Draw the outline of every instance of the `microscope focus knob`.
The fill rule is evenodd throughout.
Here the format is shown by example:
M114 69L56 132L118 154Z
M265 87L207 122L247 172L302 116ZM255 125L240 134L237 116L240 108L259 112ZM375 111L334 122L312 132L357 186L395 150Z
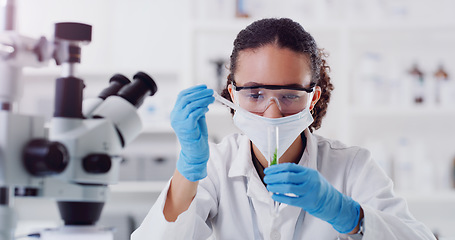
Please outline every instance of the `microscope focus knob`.
M110 170L112 165L111 158L110 156L106 154L101 153L99 154L92 154L88 155L84 158L82 162L84 170L88 173L99 174L106 173Z
M30 174L37 176L44 176L56 174L63 172L68 164L69 160L69 155L67 150L65 146L58 142L52 142L45 139L32 139L25 147L23 153L23 160L25 167Z

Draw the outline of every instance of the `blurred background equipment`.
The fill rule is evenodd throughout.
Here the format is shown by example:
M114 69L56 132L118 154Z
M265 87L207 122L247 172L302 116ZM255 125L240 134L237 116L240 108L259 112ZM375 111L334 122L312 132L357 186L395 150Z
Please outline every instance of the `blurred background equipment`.
M0 120L0 216L0 239L7 240L16 239L16 218L14 202L16 197L24 197L33 198L42 197L56 200L63 225L52 229L43 229L30 235L46 240L70 238L77 239L113 239L113 229L96 226L108 194L108 185L117 183L121 158L120 154L122 149L137 137L142 129L142 123L137 111L146 97L154 95L158 88L152 78L143 72L135 73L133 82L118 74L111 78L109 87L103 90L96 101L91 101L90 108L83 109L83 97L84 81L76 76L76 65L81 62L81 46L91 42L92 26L86 24L71 22L55 23L54 40L49 42L43 37L36 39L20 36L14 30L14 19L15 1L9 0L4 7L3 16L4 22L0 45L1 103ZM14 106L21 88L20 80L23 67L44 65L53 59L63 70L60 78L56 79L54 113L51 121L48 137L45 132L44 117L20 114Z

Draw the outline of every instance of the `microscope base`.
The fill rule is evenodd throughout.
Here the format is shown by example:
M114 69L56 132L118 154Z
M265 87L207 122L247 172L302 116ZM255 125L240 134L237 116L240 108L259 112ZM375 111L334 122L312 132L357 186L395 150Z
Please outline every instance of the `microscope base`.
M10 207L6 205L0 205L0 240L8 240L13 239L15 228L16 218L14 210Z

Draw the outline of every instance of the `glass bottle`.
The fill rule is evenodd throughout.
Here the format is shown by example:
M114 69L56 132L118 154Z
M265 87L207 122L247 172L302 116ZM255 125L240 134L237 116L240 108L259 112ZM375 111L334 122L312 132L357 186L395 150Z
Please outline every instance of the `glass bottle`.
M423 72L420 69L417 64L415 62L412 68L409 72L411 76L413 84L413 88L414 100L415 103L420 104L424 102L425 98L425 81Z
M437 104L440 104L442 100L441 98L444 98L442 91L445 89L445 84L446 86L449 78L449 77L448 73L447 73L442 64L440 64L437 70L434 74L435 83L435 100Z

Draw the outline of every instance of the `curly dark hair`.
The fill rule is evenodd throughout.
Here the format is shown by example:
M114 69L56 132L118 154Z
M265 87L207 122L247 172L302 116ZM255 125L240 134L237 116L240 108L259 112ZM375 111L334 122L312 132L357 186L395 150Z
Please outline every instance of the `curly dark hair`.
M328 73L330 69L326 62L327 54L324 53L323 49L319 49L314 39L299 23L287 18L269 18L260 20L254 22L238 33L234 43L234 47L230 59L230 73L227 78L226 86L221 93L222 96L232 101L228 90L228 86L231 82L235 82L235 76L239 53L243 50L252 49L256 49L269 44L277 45L282 48L287 48L295 52L304 54L309 58L311 65L312 78L311 82L314 83L321 88L321 97L313 109L312 114L314 121L309 128L311 132L320 128L322 120L326 113L329 101L331 96L331 92L334 88L331 82L331 79Z

